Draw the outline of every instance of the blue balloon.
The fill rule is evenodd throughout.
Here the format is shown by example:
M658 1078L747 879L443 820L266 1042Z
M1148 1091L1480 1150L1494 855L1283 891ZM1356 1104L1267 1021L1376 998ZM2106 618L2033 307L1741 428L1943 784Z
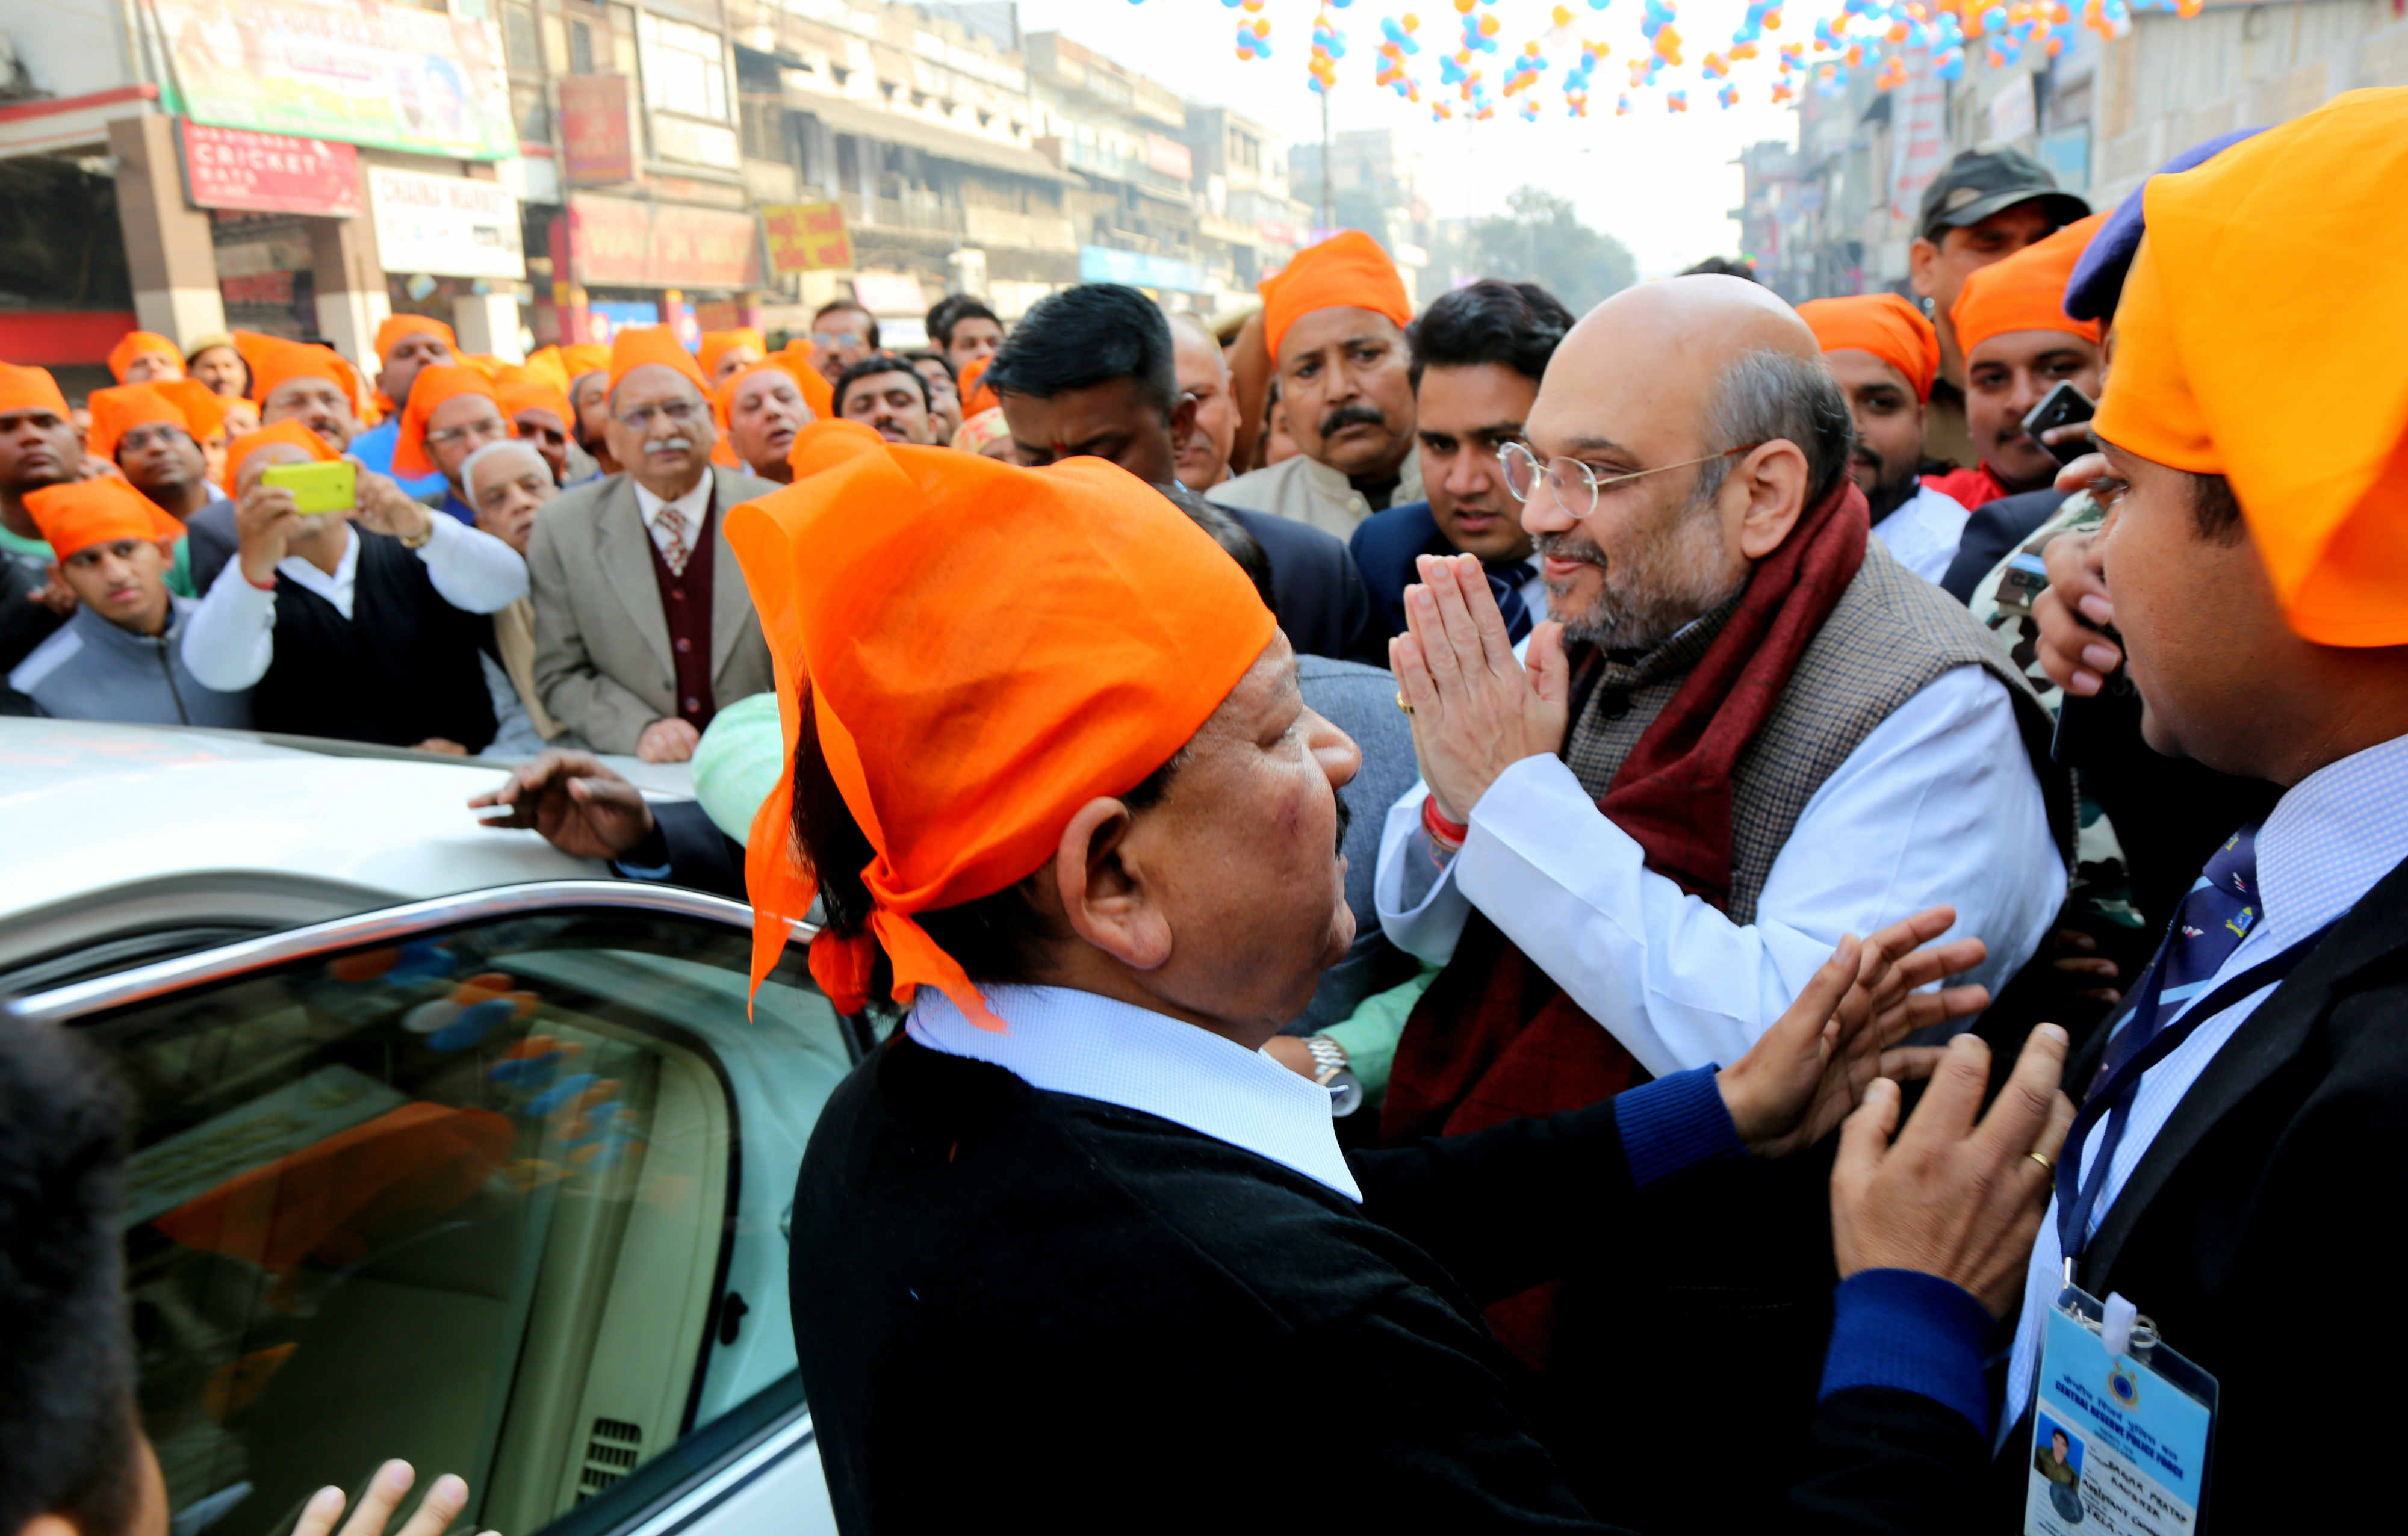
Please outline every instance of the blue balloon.
M594 1085L598 1079L595 1073L583 1072L569 1075L530 1101L525 1107L528 1113L538 1116L548 1115Z
M474 1004L462 1010L454 1021L427 1037L429 1045L437 1051L455 1051L476 1044L498 1027L509 1023L515 1016L517 1004L510 998L496 998Z

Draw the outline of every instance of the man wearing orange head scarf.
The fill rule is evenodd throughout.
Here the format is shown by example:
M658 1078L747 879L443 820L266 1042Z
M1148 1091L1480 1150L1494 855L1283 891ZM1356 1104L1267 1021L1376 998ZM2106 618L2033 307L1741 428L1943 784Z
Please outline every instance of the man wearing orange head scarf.
M649 761L685 761L719 708L770 685L769 660L723 528L729 509L776 489L772 481L710 462L719 436L704 371L668 326L624 330L614 340L603 401L608 448L624 472L569 489L546 506L527 543L538 641L533 678L550 714L599 753L634 754Z
M2095 213L2000 261L1969 275L1951 312L1955 333L1966 359L1968 427L1981 463L1925 481L1971 510L2010 495L2050 491L2059 462L2023 428L2024 418L2059 383L2070 382L2092 401L2098 398L2103 375L2102 327L2097 321L2074 321L2064 309L2064 294L2075 265L2108 215Z
M1405 328L1413 316L1404 281L1387 253L1367 234L1350 230L1298 253L1282 272L1263 281L1263 336L1291 433L1300 451L1296 457L1215 486L1211 499L1223 505L1273 513L1314 524L1344 540L1371 512L1424 499L1415 433L1416 413Z
M1835 1125L1882 1035L1914 1021L1856 1010L1837 1022L1828 1069L1821 1034L1861 959L1852 940L1759 1046L1729 1070L1674 1074L1592 1111L1388 1152L1342 1153L1326 1087L1265 1051L1351 939L1337 794L1357 767L1354 744L1302 703L1292 653L1245 574L1194 524L1133 475L1092 458L1025 470L826 422L800 435L793 486L735 511L730 531L776 655L788 774L761 806L746 845L758 974L785 967L795 920L821 903L809 972L838 1010L900 1018L888 1043L831 1098L810 1138L794 1199L790 1292L800 1366L842 1529L966 1529L998 1510L1040 1508L1064 1530L1113 1530L1177 1487L1179 1527L1289 1529L1599 1531L1516 1411L1512 1369L1475 1309L1493 1291L1555 1271L1595 1234L1647 1226L1643 1184L1712 1156L1775 1156ZM1933 1396L1873 1385L1836 1394L1822 1428L1940 1435L1957 1470L1984 1443ZM1313 1455L1260 1457L1243 1479L1225 1476L1227 1428L1273 1412L1313 1426ZM1987 1318L1946 1273L1882 1277L1849 1293L1877 1314L1884 1285ZM2015 1201L2032 1199L2034 1114L2000 1137L2025 1170ZM1951 1349L1948 1389L1979 1395L1979 1346ZM2018 1081L2056 1069L2051 1048Z
M408 314L389 315L380 325L374 340L378 367L378 397L385 417L380 424L360 434L351 450L366 467L393 476L415 497L438 496L448 489L443 475L435 471L396 471L394 457L399 438L400 422L418 375L428 367L459 363L458 344L451 326L430 317Z
M1919 481L1927 409L1942 355L1935 328L1911 303L1892 293L1806 301L1797 309L1815 335L1828 367L1848 401L1855 431L1849 471L1867 497L1876 533L1899 562L1935 583L1949 567L1969 511L1945 494Z
M460 475L466 459L480 448L514 435L494 383L481 369L465 365L434 365L418 371L397 426L393 460L395 476L407 483L432 472L444 481L441 495L424 494L418 498L468 526L476 525L475 512Z
M737 368L722 379L715 391L714 409L722 438L713 462L749 469L762 478L784 484L793 477L787 458L797 431L817 416L808 400L806 379L819 379L816 371L782 353L767 361Z
M46 368L0 363L0 674L12 668L54 630L73 605L73 596L49 580L53 555L24 499L37 489L79 479L85 468L84 449L61 390ZM22 696L0 685L0 713L25 713L31 707Z
M185 371L182 353L171 337L136 329L120 339L108 353L108 365L120 385L183 378Z
M699 362L703 372L714 389L727 379L733 370L760 362L767 354L766 337L756 327L702 333L699 352Z
M93 392L88 400L93 422L87 438L87 452L116 465L135 487L182 523L220 497L208 470L208 445L213 442L222 450L224 414L221 399L195 380L170 380L153 383L122 385Z
M2096 1298L2116 1292L2153 1322L2159 1342L2215 1379L2218 1404L2202 1467L2214 1531L2363 1529L2385 1521L2368 1484L2300 1476L2309 1466L2380 1468L2398 1449L2391 1415L2300 1412L2329 1386L2329 1355L2288 1345L2269 1324L2289 1298L2384 1294L2394 1270L2369 1222L2398 1208L2403 1182L2398 1127L2408 1120L2408 294L2397 269L2408 225L2408 90L2353 91L2185 171L2153 175L2139 193L2145 227L2114 310L2115 361L2093 424L2106 461L2100 531L2062 534L2048 547L2041 659L2075 705L2121 669L2137 694L2140 733L2156 751L2283 788L2271 811L2214 846L2114 1034L2071 1063L2069 1090L2089 1089L2061 1156L2057 1200L2032 1253L2008 1384L2003 1459L2031 1464L2030 1423L2062 1404L2057 1299L2069 1283ZM2408 1365L2408 1341L2386 1329L2353 1346L2351 1368L2379 1381ZM2137 1375L2142 1403L2161 1383Z
M181 637L197 602L170 593L167 582L173 550L183 536L183 524L120 479L105 477L36 490L25 502L55 556L51 579L75 595L78 606L63 624L10 671L8 686L31 700L36 712L63 718L246 728L252 724L249 689L223 692L208 687L184 665Z
M557 484L565 486L593 476L594 467L573 438L576 417L563 386L552 384L547 373L531 368L506 368L496 381L499 403L516 436L538 450Z
M253 393L263 424L287 419L301 421L338 452L348 452L362 433L355 404L356 372L332 349L265 337L252 337L246 357L251 362Z

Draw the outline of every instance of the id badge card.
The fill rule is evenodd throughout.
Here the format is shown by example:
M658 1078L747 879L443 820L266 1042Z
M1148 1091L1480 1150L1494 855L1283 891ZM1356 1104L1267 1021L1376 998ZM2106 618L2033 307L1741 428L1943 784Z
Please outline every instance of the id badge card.
M2214 1379L2157 1340L2153 1328L2123 1304L2126 1341L2111 1354L2106 1305L2078 1288L2067 1286L2046 1314L2039 1372L2024 1529L2027 1536L2176 1536L2195 1529L2204 1491L2216 1389Z

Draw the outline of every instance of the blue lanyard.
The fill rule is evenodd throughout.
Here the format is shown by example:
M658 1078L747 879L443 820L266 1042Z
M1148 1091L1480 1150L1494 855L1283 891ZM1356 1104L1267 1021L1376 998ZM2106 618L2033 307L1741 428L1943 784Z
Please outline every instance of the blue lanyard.
M2143 1074L2176 1050L2204 1023L2268 984L2280 981L2322 941L2333 925L2328 924L2274 955L2230 978L2165 1027L2120 1067L2084 1103L2065 1140L2055 1174L2060 1251L2069 1273L2088 1241L2089 1216L2100 1199ZM2125 1028L2155 1014L2162 992L2164 968L2153 962L2143 993L2126 1017ZM2088 1134L2103 1116L2108 1122L2087 1180L2079 1179L2082 1150Z

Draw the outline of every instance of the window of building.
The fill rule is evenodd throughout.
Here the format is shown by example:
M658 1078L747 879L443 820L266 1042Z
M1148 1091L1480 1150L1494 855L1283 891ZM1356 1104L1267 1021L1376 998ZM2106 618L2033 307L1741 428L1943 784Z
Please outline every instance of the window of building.
M638 16L638 39L646 99L652 107L720 122L731 122L732 112L721 39L706 30L645 13Z
M540 74L543 68L538 30L534 7L520 0L507 0L500 9L505 56L510 71L522 74Z
M573 21L568 24L568 42L569 68L571 73L584 75L595 73L592 26L588 22Z

